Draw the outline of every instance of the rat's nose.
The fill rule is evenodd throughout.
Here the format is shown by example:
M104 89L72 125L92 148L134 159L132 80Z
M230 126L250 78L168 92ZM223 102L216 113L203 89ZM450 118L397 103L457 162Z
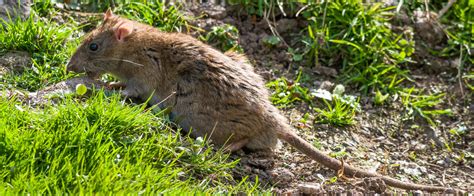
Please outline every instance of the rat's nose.
M74 67L74 64L70 61L69 61L66 66L66 70L69 72L73 71L71 72L77 72L77 69L75 65Z

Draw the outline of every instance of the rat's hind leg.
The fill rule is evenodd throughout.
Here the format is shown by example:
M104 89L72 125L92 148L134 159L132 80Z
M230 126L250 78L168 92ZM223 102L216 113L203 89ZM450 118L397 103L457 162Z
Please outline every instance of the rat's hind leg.
M230 152L234 152L240 149L246 145L249 141L249 139L247 138L246 138L236 141L230 143L225 146L224 150Z
M271 151L276 148L278 143L278 139L277 135L270 131L264 131L252 137L245 146L248 149L254 151Z

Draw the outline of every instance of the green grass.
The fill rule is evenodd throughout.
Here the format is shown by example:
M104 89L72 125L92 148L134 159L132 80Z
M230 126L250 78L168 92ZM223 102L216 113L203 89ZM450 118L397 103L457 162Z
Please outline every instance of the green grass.
M242 180L233 180L231 173L238 160L228 160L228 155L216 150L203 138L192 139L178 132L164 114L156 114L142 105L134 106L121 102L118 96L109 97L100 92L87 99L61 95L59 103L43 105L39 108L32 108L17 100L0 97L0 194L42 194L119 193L124 194L179 193L250 193L257 190L258 182L248 182L244 176ZM0 54L18 50L28 52L32 57L32 64L20 72L10 72L0 77L0 89L23 89L34 91L66 79L72 76L65 72L65 64L80 39L73 39L81 29L73 24L59 24L44 18L34 19L32 17L24 21L4 22L0 26ZM165 31L179 31L188 24L175 7L162 8L159 1L152 4L133 3L120 5L115 11L130 18L154 25ZM55 10L49 1L36 1L33 9L41 16L50 17Z
M76 26L72 23L58 24L46 18L40 18L35 20L34 13L44 17L50 17L55 11L51 2L46 0L35 0L33 7L33 13L31 17L24 21L16 20L12 22L0 21L0 41L0 55L12 51L25 51L32 55L32 61L31 65L22 70L15 72L11 72L0 77L0 88L18 88L30 91L34 91L64 80L71 77L73 75L66 72L65 65L70 56L77 46L80 40L75 34L80 32L81 28ZM180 31L184 28L189 26L187 21L175 6L165 6L159 1L148 3L141 3L137 1L130 3L119 4L115 12L129 18L140 21L155 26L164 31Z
M306 103L314 110L316 118L314 122L324 124L331 124L337 126L346 126L353 125L356 112L360 112L360 106L358 100L353 96L344 95L344 87L341 85L337 85L333 92L329 93L331 100L321 99L316 99L315 94L310 92L309 88L303 86L300 82L302 75L302 71L300 71L296 79L291 82L283 77L269 82L267 83L267 87L271 89L272 93L270 98L273 104L280 108L291 107L298 103ZM323 103L324 108L319 108L320 103ZM309 116L308 112L305 116Z
M234 26L228 24L224 24L224 25L212 27L211 31L207 32L208 33L204 36L200 36L199 39L206 42L211 45L221 50L222 51L226 51L231 50L239 52L243 52L243 48L240 46L238 42L239 38L239 33L238 29Z
M297 77L294 81L290 81L283 77L267 83L266 86L272 90L272 95L271 93L270 99L272 103L276 105L280 108L282 108L290 106L297 102L303 102L310 103L312 102L312 98L307 87L302 86L300 82L302 76L302 72L300 71Z
M443 48L439 53L433 52L439 55L445 57L461 56L462 58L466 58L471 65L474 64L474 58L469 57L468 50L474 48L473 26L474 24L474 4L468 5L468 1L459 1L458 3L454 4L451 8L440 20L443 23L448 26L446 27L445 32L449 39L448 40L447 47Z
M145 23L154 26L163 31L174 31L179 32L183 31L183 27L187 30L192 27L188 23L187 19L179 11L179 7L171 5L166 5L160 1L130 1L132 2L120 4L114 11L118 14L122 15L130 19Z
M77 41L71 40L71 36L75 28L67 25L61 25L46 19L41 19L35 20L33 16L24 21L16 20L12 22L0 21L0 55L11 51L26 51L32 56L32 64L19 73L10 73L0 77L0 81L5 84L27 90L34 91L46 86L56 83L71 76L66 71L64 66L68 59L69 55L78 43Z
M56 11L54 7L54 3L50 0L33 0L32 7L31 7L38 16L43 17L47 17L56 13Z
M356 108L351 106L351 105L344 102L340 99L338 98L334 98L331 102L323 99L323 101L326 105L327 107L323 109L318 108L314 108L314 109L317 113L316 119L315 122L318 123L325 124L329 124L341 127L351 125L355 124L354 123L354 119L356 112Z
M408 119L412 119L418 117L425 119L430 125L435 126L438 124L434 121L434 117L442 115L451 115L453 110L447 109L437 109L436 107L442 103L446 93L440 93L426 94L421 90L413 88L408 88L410 89L405 89L400 93L402 102L405 108Z
M304 16L310 23L307 29L308 36L304 41L307 47L306 52L306 56L313 65L323 65L340 67L343 73L340 77L344 83L358 86L362 92L367 93L377 91L388 92L393 93L397 91L397 85L408 78L407 70L402 69L401 65L410 61L410 57L414 51L413 45L414 43L409 36L399 35L393 33L388 25L389 10L393 9L393 7L383 8L380 3L375 3L371 5L365 5L359 0L344 1L339 0L318 4L314 4L303 13Z
M474 24L474 2L466 0L461 1L457 1L448 9L446 13L439 18L439 22L445 26L444 32L448 38L446 45L440 50L432 50L432 54L444 57L456 57L461 55L464 58L469 59L470 63L474 65L474 59L468 56L467 50L474 48L473 26ZM439 12L442 8L446 6L446 2L440 1L434 1L429 3L427 8L423 0L416 0L414 1L406 1L400 6L406 8L408 15L412 15L412 12L419 10L429 10L433 12Z
M471 71L471 72L464 75L463 78L465 85L470 89L471 93L474 92L474 71Z
M373 3L367 4L360 0L337 0L314 3L308 1L292 2L286 2L282 4L283 9L294 7L304 8L298 17L308 21L308 25L301 40L305 47L292 46L287 50L293 57L293 61L310 67L323 65L338 68L341 73L338 77L340 82L357 88L366 96L374 96L374 104L379 105L387 103L389 97L404 96L403 103L407 109L409 118L420 116L434 126L433 119L440 115L449 114L446 110L428 110L426 106L417 105L419 101L423 102L424 97L432 97L432 94L418 94L416 98L406 98L405 88L410 85L411 79L409 70L406 68L413 63L411 57L415 52L415 43L411 34L407 33L396 34L391 29L389 22L394 13L396 7L385 7L380 3ZM453 18L455 22L449 26L447 33L450 37L448 46L438 53L450 54L446 56L460 55L461 61L460 70L467 64L472 63L472 58L467 58L467 48L472 47L471 34L465 29L472 29L472 22L469 15L472 11L464 3L456 3L452 10L444 18ZM311 103L311 96L306 96L308 91L297 82L288 84L286 79L282 78L271 82L267 86L273 90L272 99L273 103L284 107L298 101ZM331 103L325 101L326 109L315 108L318 113L318 122L332 124L341 126L352 123L354 108L345 105L336 99ZM268 1L252 0L254 1L241 0L234 1L247 7L257 7L264 10L269 6ZM422 7L423 1L404 4L413 11L415 7ZM438 107L444 96L435 96L438 101L430 102L431 107ZM461 73L457 73L460 80L468 78ZM452 51L453 46L461 49ZM454 33L450 33L450 29L454 29ZM254 9L252 13L247 10L251 14L256 14ZM443 6L436 4L437 8ZM422 92L419 88L415 90Z
M337 85L334 89L329 100L323 98L322 100L325 104L326 108L321 109L317 107L314 108L314 111L317 112L315 123L329 124L340 127L345 126L354 125L354 118L357 112L361 112L360 104L359 103L359 99L354 96L344 95L345 87L342 85Z
M153 113L142 106L130 106L121 102L118 96L107 97L100 92L83 102L66 97L57 105L48 105L43 108L31 108L13 99L0 98L0 192L12 194L44 194L113 193L144 194L171 192L178 193L182 192L233 193L237 191L250 192L256 188L245 181L240 182L234 181L230 175L230 170L237 162L227 160L228 155L214 151L201 139L193 140L173 130L162 115Z

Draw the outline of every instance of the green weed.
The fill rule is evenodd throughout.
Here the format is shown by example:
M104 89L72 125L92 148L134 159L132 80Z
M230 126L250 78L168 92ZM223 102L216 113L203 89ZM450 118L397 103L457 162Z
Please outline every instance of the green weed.
M56 13L56 10L55 10L53 1L49 0L34 0L31 8L33 9L36 14L41 17L46 17Z
M473 18L474 14L474 5L472 1L455 1L453 5L443 13L440 12L447 6L444 2L438 1L433 1L426 5L424 1L418 0L415 1L400 2L399 7L405 7L408 15L412 15L412 12L417 11L424 11L428 10L432 12L437 12L444 15L439 16L435 15L434 21L441 23L443 26L443 30L447 37L447 42L442 44L442 49L434 49L430 47L425 48L434 55L446 58L460 58L457 77L461 80L465 66L468 68L474 64L474 58L472 58L472 49L474 49L474 22Z
M439 55L444 56L458 56L462 53L464 53L463 58L468 58L471 64L474 64L474 59L469 57L469 50L472 50L474 47L474 38L473 36L474 32L472 31L474 23L473 19L474 9L474 5L468 5L473 3L472 2L464 1L457 1L440 20L443 23L447 25L445 32L448 36L448 47L443 48Z
M342 97L336 95L335 97L334 95L332 101L322 99L326 106L326 109L314 108L317 113L315 122L325 124L331 124L336 126L340 126L340 127L354 124L354 118L359 106L357 101L352 98L346 97Z
M433 109L438 105L443 102L443 99L446 93L436 93L432 94L424 95L422 91L414 88L404 89L404 90L400 92L402 104L405 106L407 119L412 119L417 116L421 117L427 121L431 125L435 127L437 123L432 119L441 115L451 115L452 111L449 109Z
M445 32L448 36L448 40L447 47L445 47L440 51L433 51L434 54L445 57L457 57L461 60L459 60L458 72L457 76L461 82L465 66L469 69L474 64L473 52L474 46L474 2L470 1L457 1L448 11L446 14L441 17L440 21L446 25ZM471 86L467 85L468 88L472 89Z
M343 73L341 77L345 83L359 86L361 91L366 93L374 90L378 90L384 92L397 92L396 86L409 77L407 71L400 68L400 65L410 61L410 57L414 51L413 42L409 36L397 35L392 32L387 24L389 12L394 7L384 8L378 3L369 6L364 4L359 0L344 1L340 0L335 1L328 1L318 4L313 4L303 14L310 23L307 30L308 34L308 38L303 41L307 47L305 54L314 65L322 64L326 65L342 67Z
M277 36L267 36L262 39L262 42L269 47L273 47L277 45L281 42L281 39Z
M473 92L474 92L474 71L473 71L469 73L464 75L463 78L464 81L467 87Z
M227 161L228 155L221 152L214 152L207 142L199 138L195 140L183 136L173 130L160 114L154 114L143 105L134 106L124 105L117 96L107 97L100 92L83 102L68 98L64 99L57 105L48 105L41 109L31 108L13 99L9 100L0 97L0 193L15 194L25 193L34 194L98 194L102 193L143 194L170 193L179 194L194 192L220 193L251 192L257 188L244 180L240 182L233 181L229 169L235 166L236 161Z
M298 51L297 49L289 48L288 49L288 53L291 55L292 59L290 59L294 62L299 62L303 60L303 54Z
M239 32L237 28L233 26L228 24L225 24L221 26L213 26L210 32L207 33L206 36L202 36L198 37L202 40L218 48L223 51L234 50L234 51L243 52L243 48L240 46L238 42L239 38Z
M377 105L381 105L384 104L389 97L389 94L383 94L379 91L376 91L374 99L374 103Z
M0 78L0 81L26 90L33 91L46 86L63 80L69 77L64 65L70 54L78 43L78 41L69 40L75 28L65 25L59 25L51 21L41 19L37 20L32 16L24 21L16 20L12 22L0 21L0 50L0 55L9 51L25 51L32 55L32 64L30 67L26 67L24 71L20 73L10 73Z
M115 10L117 14L123 15L128 18L142 22L156 27L164 31L172 31L181 32L185 27L187 30L191 27L188 23L184 16L179 12L179 8L175 6L171 5L166 5L161 1L132 1L132 2L120 4Z
M287 79L283 77L267 83L266 86L273 90L270 98L273 104L277 105L280 108L286 107L290 105L295 102L302 101L307 103L311 103L312 98L309 92L308 88L302 86L299 82L303 73L300 71L296 79L292 82L288 81Z
M115 7L121 4L125 4L133 2L145 2L147 1L129 0L112 0L114 1L108 0L80 0L82 1L77 1L77 3L73 1L67 6L69 6L73 9L89 12L105 12L108 8Z
M340 147L339 151L337 152L332 152L328 155L334 158L339 159L346 157L348 154L345 149L346 148Z
M473 19L474 13L474 5L472 1L457 1L441 16L437 16L436 20L438 20L445 25L444 31L449 39L446 46L441 51L432 50L432 53L439 56L448 57L456 57L460 55L462 50L464 53L463 58L468 58L468 51L474 49L474 39L472 30L474 23ZM407 14L411 16L413 11L427 10L439 13L447 4L441 1L434 1L427 4L421 0L417 0L411 1L400 2L399 7L405 7L408 12ZM470 58L470 63L474 65L474 60Z

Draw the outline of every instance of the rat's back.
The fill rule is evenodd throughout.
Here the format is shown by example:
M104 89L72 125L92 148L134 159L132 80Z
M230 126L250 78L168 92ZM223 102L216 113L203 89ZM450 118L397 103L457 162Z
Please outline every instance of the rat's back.
M196 40L191 44L193 45L180 48L180 44L174 44L174 50L182 52L186 57L181 61L179 79L176 85L175 104L173 110L181 126L186 129L192 128L192 136L208 136L216 144L230 146L235 150L244 147L255 150L271 150L277 143L276 129L286 128L286 120L269 101L268 92L261 77L253 71L252 67L244 57L234 54L226 55Z

